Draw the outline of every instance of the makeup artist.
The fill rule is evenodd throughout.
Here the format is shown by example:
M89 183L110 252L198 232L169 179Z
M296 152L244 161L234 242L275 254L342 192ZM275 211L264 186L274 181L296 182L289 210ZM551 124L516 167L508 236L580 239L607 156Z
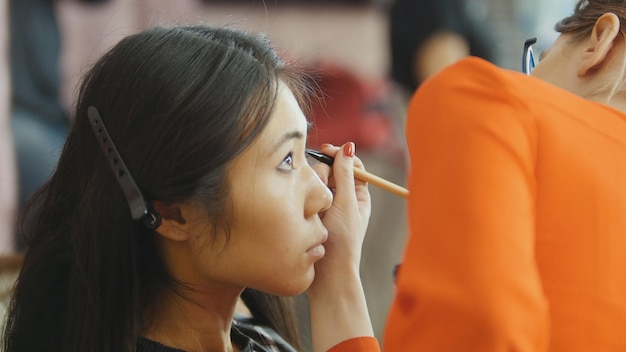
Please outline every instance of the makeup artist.
M85 74L73 117L74 122L53 178L39 190L22 216L30 222L20 230L29 245L12 299L4 337L4 351L127 351L295 351L299 345L294 312L287 297L307 291L310 302L313 351L379 351L369 319L359 275L360 252L370 214L370 195L365 182L354 179L353 168L363 169L353 143L322 147L322 153L334 158L333 167L320 163L311 168L304 157L308 124L303 111L310 88L305 85L306 79L279 57L265 37L240 30L199 26L156 27L125 38L107 53ZM236 320L235 308L241 293L254 322ZM327 185L335 187L334 198Z
M609 352L626 351L626 148L626 6L623 0L578 0L573 14L555 25L560 34L553 46L533 59L531 40L523 48L523 70L531 76L499 68L477 57L462 60L423 83L412 98L407 117L407 138L410 155L409 202L410 237L397 278L397 292L387 324L383 347L384 351L525 351Z

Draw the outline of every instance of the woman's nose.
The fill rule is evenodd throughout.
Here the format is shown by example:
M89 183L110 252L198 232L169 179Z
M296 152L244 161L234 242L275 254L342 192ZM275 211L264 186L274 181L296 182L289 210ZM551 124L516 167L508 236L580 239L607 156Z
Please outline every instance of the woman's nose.
M311 216L326 210L332 205L333 195L329 188L327 187L312 167L308 167L310 177L309 178L309 185L305 209L307 217Z

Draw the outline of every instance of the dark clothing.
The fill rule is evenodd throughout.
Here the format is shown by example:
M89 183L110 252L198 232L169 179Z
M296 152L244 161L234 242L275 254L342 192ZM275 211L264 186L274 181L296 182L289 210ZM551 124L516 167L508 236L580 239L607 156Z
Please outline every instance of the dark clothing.
M394 0L390 10L391 57L392 61L391 71L391 78L413 92L421 82L414 82L414 65L413 64L416 52L426 39L438 31L449 31L464 37L469 43L471 55L481 57L489 61L493 59L486 32L480 24L474 22L466 11L466 0Z
M11 128L15 145L19 182L19 203L24 204L28 197L48 179L55 167L70 126L65 110L60 100L61 78L60 70L61 36L55 12L55 0L9 0L10 41L11 109ZM109 0L80 0L86 3L101 3Z
M12 106L26 109L47 123L65 123L65 113L59 101L60 79L60 70L59 65L61 42L59 27L55 15L54 2L50 0L10 0L10 49Z
M272 329L267 327L255 324L252 320L237 318L233 323L231 330L231 338L233 342L239 346L242 352L297 352L289 344ZM185 351L166 346L154 341L143 338L139 338L137 344L137 352L185 352Z

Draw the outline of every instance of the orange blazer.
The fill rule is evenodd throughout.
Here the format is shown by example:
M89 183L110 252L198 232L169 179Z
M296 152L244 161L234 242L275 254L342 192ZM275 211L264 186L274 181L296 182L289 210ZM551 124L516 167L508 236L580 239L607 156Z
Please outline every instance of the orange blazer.
M410 236L397 278L397 293L391 309L383 342L383 351L473 351L557 351L561 352L626 351L626 115L607 106L586 100L534 78L499 68L478 58L468 58L448 68L421 86L410 102L406 131L410 160L408 217Z
M342 342L334 346L326 352L379 352L380 350L377 339L373 337L356 337Z

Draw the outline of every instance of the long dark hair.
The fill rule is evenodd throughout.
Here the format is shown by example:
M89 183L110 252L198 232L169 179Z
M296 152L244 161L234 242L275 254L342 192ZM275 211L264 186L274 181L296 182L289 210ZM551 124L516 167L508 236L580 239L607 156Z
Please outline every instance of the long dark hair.
M134 351L137 337L145 327L163 290L180 291L180 284L169 276L157 251L153 231L132 219L126 200L97 143L87 118L88 106L96 107L130 172L146 198L169 204L192 200L202 203L211 221L228 229L228 186L225 171L230 162L252 143L267 124L276 98L278 81L285 82L301 100L307 97L306 81L280 58L264 36L233 29L204 26L181 26L172 28L156 27L125 38L95 63L83 79L74 114L74 121L57 168L50 180L33 198L23 214L21 233L26 239L28 248L11 302L4 337L4 351ZM275 310L275 304L283 314L279 317L258 317L297 345L294 319L288 304L276 297L247 302L270 302L267 307L252 307L256 314Z

